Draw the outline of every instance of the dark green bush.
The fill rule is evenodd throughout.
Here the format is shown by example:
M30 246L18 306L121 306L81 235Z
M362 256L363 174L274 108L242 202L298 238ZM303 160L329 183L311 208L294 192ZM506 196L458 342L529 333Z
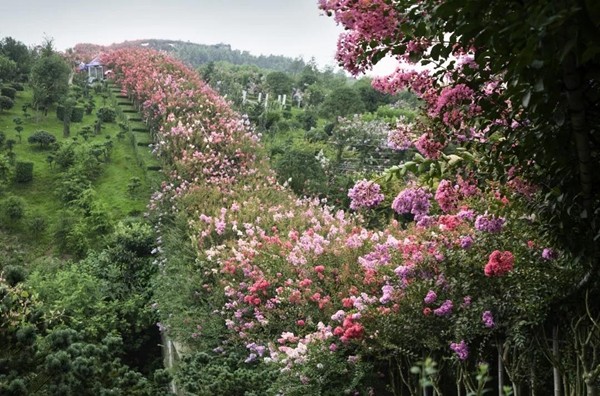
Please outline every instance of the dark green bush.
M15 196L10 196L1 202L1 207L3 216L12 221L18 221L24 216L25 212L25 203L23 199L19 197Z
M0 95L8 97L14 100L16 95L16 89L8 86L3 86L5 87L0 88Z
M19 183L24 183L29 182L33 180L33 172L34 162L22 162L20 161L16 163L15 174L15 181Z
M86 176L74 169L71 169L63 178L63 179L58 185L56 192L58 197L65 203L70 203L76 201L82 196L83 192L91 187L91 183Z
M37 216L31 217L27 222L27 224L30 234L37 237L38 236L42 235L45 231L47 227L47 223L45 218L41 216Z
M289 185L294 192L300 195L317 195L326 189L326 175L318 160L316 158L316 154L312 148L308 147L292 147L286 146L281 148L282 154L275 159L273 166L277 173L280 183L284 183L290 179Z
M73 107L72 109L71 118L71 122L81 122L83 121L83 117L85 112L83 107ZM63 122L65 109L63 105L58 105L56 110L56 114L57 118L61 121Z
M18 283L22 282L26 279L27 275L26 269L21 266L17 265L9 265L4 268L3 267L4 277L9 285L14 286Z
M76 154L73 145L61 145L55 153L54 162L63 170L67 169L75 164Z
M11 98L6 96L0 95L0 111L1 111L5 109L10 109L14 106L14 102Z
M56 114L57 118L61 121L63 121L64 115L64 106L60 105L58 105L56 109Z
M114 109L106 107L101 107L97 112L97 117L103 122L111 123L115 121L116 119L116 113Z
M74 122L82 122L83 120L84 112L84 108L80 107L74 107L72 111L71 121Z
M11 87L17 91L24 91L24 87L22 83L14 82L10 84Z
M44 130L40 130L35 132L28 138L28 142L32 144L39 143L40 147L47 148L53 143L56 142L56 137L52 134Z

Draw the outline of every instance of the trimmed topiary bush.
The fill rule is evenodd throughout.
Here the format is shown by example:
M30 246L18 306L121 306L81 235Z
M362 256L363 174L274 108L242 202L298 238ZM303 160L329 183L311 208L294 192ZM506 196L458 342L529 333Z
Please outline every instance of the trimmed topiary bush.
M71 120L71 122L82 122L83 120L84 112L84 108L80 107L74 107L72 111Z
M17 162L15 170L15 181L19 183L24 183L29 182L33 180L33 172L34 162Z
M52 143L56 142L56 137L52 134L44 130L40 130L35 132L28 138L28 142L32 144L38 143L41 147L45 148L49 147Z
M8 97L14 100L16 95L16 89L13 88L8 86L3 86L5 87L0 88L0 94L4 96Z
M85 111L84 108L80 107L73 107L72 110L70 122L82 122ZM56 114L57 118L61 121L63 121L64 117L64 113L65 109L63 105L58 105L56 109Z
M9 97L1 95L0 96L0 111L5 110L11 109L14 105L14 101Z
M61 121L63 121L64 115L64 106L60 105L58 105L56 109L56 114L57 118Z
M97 115L99 119L103 122L105 122L110 123L115 121L116 119L116 111L111 108L106 107L102 107L97 111Z

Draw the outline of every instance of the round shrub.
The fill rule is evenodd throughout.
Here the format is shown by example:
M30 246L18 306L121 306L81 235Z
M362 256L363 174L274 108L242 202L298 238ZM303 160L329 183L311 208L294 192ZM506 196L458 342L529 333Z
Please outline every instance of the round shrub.
M45 148L49 147L52 143L56 142L56 137L52 134L44 130L40 130L35 132L28 138L28 142L32 144L38 143L41 147Z
M97 115L98 119L99 119L103 122L105 122L110 123L115 121L116 119L116 111L111 108L105 107L103 107L98 110Z
M19 197L15 196L11 196L2 201L1 208L3 216L10 220L14 221L18 221L24 216L25 210L25 203L23 199Z
M14 101L9 97L1 95L0 96L0 111L5 110L11 109L14 105Z
M8 97L14 100L16 95L16 89L13 88L8 86L3 86L5 87L0 88L0 95Z

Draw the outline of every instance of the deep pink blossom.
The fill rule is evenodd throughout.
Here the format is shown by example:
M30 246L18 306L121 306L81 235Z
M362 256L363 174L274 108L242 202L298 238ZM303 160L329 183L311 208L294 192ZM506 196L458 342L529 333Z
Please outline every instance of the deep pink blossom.
M509 251L505 251L503 252L496 250L489 255L489 260L484 269L485 275L489 277L496 276L502 276L512 271L514 264L514 255Z

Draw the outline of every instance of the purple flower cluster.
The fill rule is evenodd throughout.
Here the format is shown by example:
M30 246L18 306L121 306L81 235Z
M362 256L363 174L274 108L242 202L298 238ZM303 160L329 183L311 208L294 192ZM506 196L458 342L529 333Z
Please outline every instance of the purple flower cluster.
M486 214L477 216L474 225L477 230L492 233L499 233L502 229L505 223L505 219L501 217L497 217L490 215Z
M437 298L437 294L433 290L429 290L429 291L424 299L424 303L429 304L433 303Z
M458 343L451 343L450 345L450 349L452 349L456 354L459 359L464 361L468 358L469 352L468 346L463 339Z
M461 209L456 215L459 219L464 220L472 221L474 217L475 212L471 209Z
M371 208L376 206L383 201L384 195L380 191L381 189L379 184L363 179L355 184L355 186L348 191L348 196L351 200L350 208L356 210L363 208Z
M379 300L381 304L386 304L391 301L392 297L392 293L394 292L394 287L390 285L384 285L382 288L382 296Z
M452 314L453 307L453 303L452 300L446 300L441 306L433 311L433 313L437 316L447 316Z
M494 328L495 326L495 324L493 316L491 312L489 311L484 311L482 315L482 321L483 323L486 328Z
M557 255L555 251L551 248L544 248L542 252L542 258L549 261L551 260L555 260L557 257Z
M473 237L469 235L465 235L467 236L461 236L459 241L461 249L469 249L472 245L474 241L473 242Z
M417 220L428 213L430 208L430 199L433 195L422 188L407 188L399 193L392 203L392 209L400 214L413 214Z

